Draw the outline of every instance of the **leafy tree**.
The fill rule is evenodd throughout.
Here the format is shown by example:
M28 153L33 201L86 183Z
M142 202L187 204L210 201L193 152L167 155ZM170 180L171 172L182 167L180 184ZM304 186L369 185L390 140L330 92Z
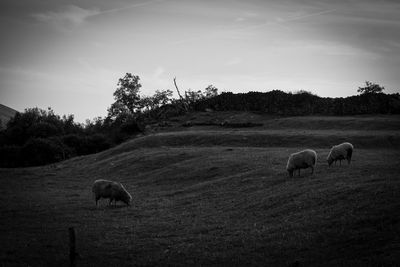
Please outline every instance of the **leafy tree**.
M49 108L45 110L37 108L27 108L23 113L18 112L8 123L5 132L7 139L7 144L16 144L21 145L25 143L29 138L34 137L47 137L51 136L60 135L64 133L64 126L66 122L70 125L74 126L73 120L71 121L65 121L58 116L54 114L53 110Z
M155 94L152 96L142 96L140 99L140 103L142 114L145 117L155 119L159 119L159 118L164 116L164 110L160 107L164 107L169 104L173 103L173 99L171 98L173 93L171 90L156 90Z
M106 149L129 138L134 134L143 130L138 122L140 118L134 116L137 114L123 113L119 114L114 118L107 117L103 119L100 117L96 118L92 121L88 120L85 125L75 123L73 115L63 116L56 115L51 108L44 110L37 108L28 108L24 112L18 113L8 122L6 129L0 131L0 167L15 167L41 165L55 162L79 155L84 155L101 151Z
M204 96L200 90L196 91L194 91L190 89L189 88L186 92L185 90L185 97L184 99L186 103L190 106L191 106L196 102L204 98Z
M173 93L171 90L156 90L155 94L153 96L153 103L155 107L160 107L165 105L171 102L171 98Z
M359 87L357 91L358 92L362 94L371 94L382 93L385 88L384 87L377 84L373 83L369 81L365 81L366 85L365 87Z
M140 91L141 85L139 82L140 80L139 76L132 75L131 73L126 73L125 77L119 79L118 86L119 86L113 94L115 101L108 110L108 116L114 118L121 114L135 114L141 107L139 91Z
M210 98L214 97L218 95L218 90L215 86L211 85L209 85L205 90L204 94L206 98Z
M301 95L299 94L301 94L313 96L314 94L310 91L305 90L301 89L299 90L294 92L293 94Z
M4 146L0 146L0 167L18 167L22 165L21 156L21 146L15 145L2 145Z
M42 165L59 161L65 159L65 150L62 143L57 142L55 139L31 138L22 148L22 155L25 166L29 166Z
M140 105L140 110L143 112L148 112L153 109L154 105L153 102L153 98L150 96L142 96L140 99L139 103Z

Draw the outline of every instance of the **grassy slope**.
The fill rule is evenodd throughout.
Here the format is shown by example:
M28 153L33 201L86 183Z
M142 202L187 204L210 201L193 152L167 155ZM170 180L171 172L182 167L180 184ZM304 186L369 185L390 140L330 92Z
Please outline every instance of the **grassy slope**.
M29 264L35 266L59 264L66 267L68 258L67 227L74 226L77 231L78 247L81 265L175 265L205 264L216 265L264 265L289 266L297 262L302 266L387 266L400 264L400 182L398 178L399 150L399 117L393 116L338 118L334 117L276 118L263 117L259 115L219 113L211 115L214 120L218 115L235 119L262 121L265 126L245 130L205 127L183 128L177 127L185 118L174 119L173 126L158 133L132 140L105 152L39 168L17 169L0 169L0 212L0 238L5 246L0 247L0 261L8 265ZM95 208L90 189L93 181L99 178L120 180L134 196L133 207L107 207L105 200L100 208ZM314 176L310 176L308 171L302 171L302 176L289 179L285 171L288 154L306 147L315 148L319 155L317 170ZM352 165L328 168L325 161L329 148L335 141L350 137L356 148ZM196 114L191 116L201 120L210 114Z

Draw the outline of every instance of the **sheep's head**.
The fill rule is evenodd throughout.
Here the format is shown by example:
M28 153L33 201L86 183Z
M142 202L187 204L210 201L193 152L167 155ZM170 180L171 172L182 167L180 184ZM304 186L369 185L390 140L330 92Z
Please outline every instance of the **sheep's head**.
M289 177L293 177L293 173L295 168L294 167L292 156L293 155L291 155L288 160L286 167L286 169L288 172L289 173Z
M124 191L121 197L121 201L122 201L128 206L130 206L130 204L132 200L132 198L130 194L126 191Z
M127 204L127 206L128 206L132 205L130 204L132 200L132 198L130 195L129 198L125 199L127 200L123 202Z
M113 187L112 195L116 201L121 201L125 203L126 205L130 206L130 203L132 199L132 197L129 193L123 186L123 185L119 183L119 184Z
M288 164L286 170L288 171L289 177L293 177L294 170L295 168L294 169L293 164Z
M331 165L334 161L331 154L332 153L332 149L335 147L333 146L327 157L327 162L330 167Z
M330 167L331 165L334 161L332 157L330 157L330 154L327 159L327 162Z

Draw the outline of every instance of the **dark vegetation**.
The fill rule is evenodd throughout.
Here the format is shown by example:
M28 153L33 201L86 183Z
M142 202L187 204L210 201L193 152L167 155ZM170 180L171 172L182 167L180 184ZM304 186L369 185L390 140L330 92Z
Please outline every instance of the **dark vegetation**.
M0 132L0 167L16 167L42 165L67 159L71 157L96 153L109 148L125 140L135 134L141 131L140 127L135 119L128 116L123 118L122 116L114 120L106 119L98 119L83 125L75 123L72 115L60 117L51 110L44 110L36 108L27 109L22 113L17 113L8 123L6 129Z
M280 116L333 115L339 116L370 114L400 114L400 94L383 94L384 88L376 84L367 81L365 86L358 89L360 95L343 98L323 98L306 91L301 91L294 93L287 93L277 90L263 93L259 92L254 92L235 94L228 92L218 93L218 89L211 85L203 91L186 90L182 96L174 78L174 82L180 99L172 98L172 90L157 90L153 96L146 96L140 95L140 77L127 73L123 78L119 79L118 86L114 94L115 101L108 110L108 115L104 118L99 117L91 121L87 121L85 125L75 123L72 115L59 117L51 109L43 110L36 108L27 109L22 113L17 113L7 124L7 128L0 132L0 167L16 167L42 165L67 159L76 156L85 155L102 151L118 144L138 134L143 133L147 125L157 124L161 126L169 126L174 117L199 111L248 111L256 113ZM244 128L261 126L260 122L239 121L219 121L214 120L201 122L185 121L183 126L220 126L230 128Z
M400 94L369 93L343 98L325 98L314 95L309 92L301 91L297 93L287 93L277 90L265 93L259 92L254 92L234 94L229 92L221 94L210 99L201 100L195 103L194 110L203 110L207 108L219 111L235 110L238 111L251 111L284 116L315 115L333 115L337 116L348 115L375 114L400 114Z

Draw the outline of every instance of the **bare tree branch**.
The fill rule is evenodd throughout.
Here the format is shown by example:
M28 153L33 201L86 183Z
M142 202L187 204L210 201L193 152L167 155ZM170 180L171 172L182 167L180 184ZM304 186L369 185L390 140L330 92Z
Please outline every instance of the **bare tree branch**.
M177 91L178 95L179 96L183 107L186 112L188 111L188 107L186 102L180 93L180 92L177 85L176 81L176 77L174 77L174 84Z

